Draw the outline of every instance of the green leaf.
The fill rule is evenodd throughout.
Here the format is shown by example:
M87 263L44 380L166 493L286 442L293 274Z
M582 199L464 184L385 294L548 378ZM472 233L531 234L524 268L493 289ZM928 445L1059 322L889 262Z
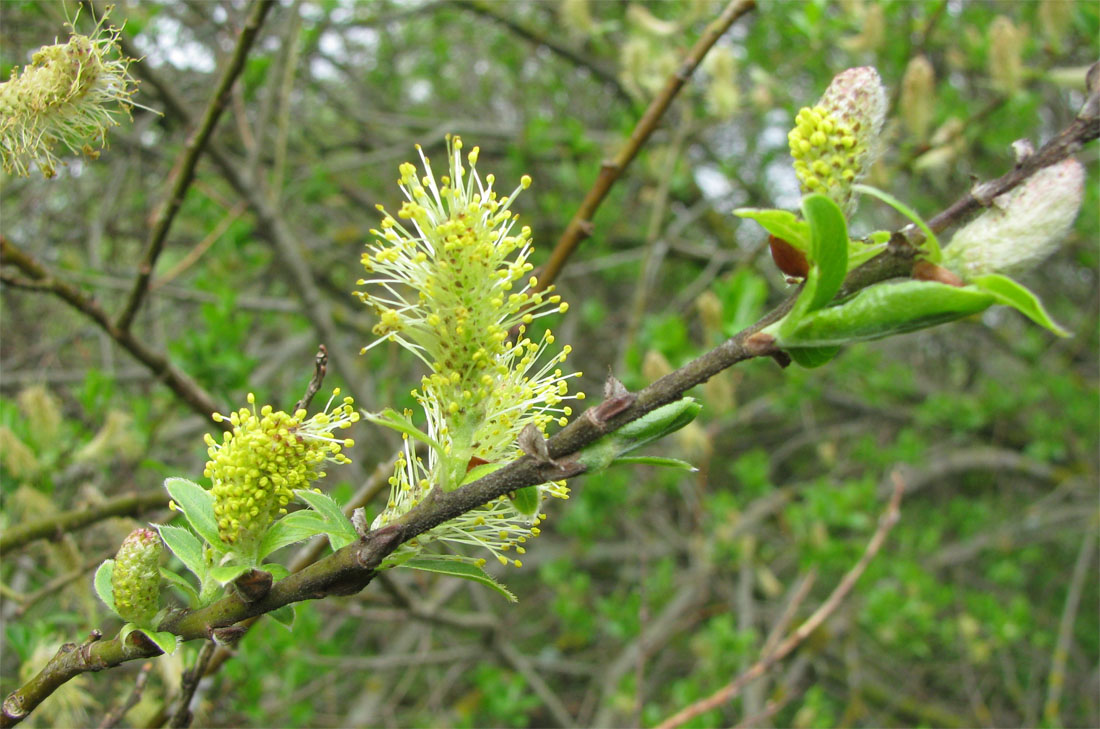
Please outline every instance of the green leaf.
M802 210L811 230L812 237L811 264L819 269L818 281L807 310L811 311L821 308L830 302L842 285L848 270L847 260L848 246L847 228L843 212L833 200L818 192L802 198Z
M276 563L267 563L259 566L258 569L267 572L273 576L273 582L277 582L289 576L290 572L286 566Z
M288 604L267 613L272 618L291 631L296 615L294 605Z
M301 489L295 491L296 497L307 504L314 510L322 516L328 525L326 532L333 549L337 550L357 540L359 536L340 505L328 495L315 491Z
M503 462L496 462L492 463L487 463L476 466L468 471L462 481L460 486L473 482L498 470L507 464Z
M114 559L107 559L98 567L94 577L94 589L101 600L110 608L112 612L117 613L113 596L113 587L112 583L113 571L115 563Z
M666 404L627 424L612 434L620 441L621 453L636 449L652 441L663 437L682 428L694 420L702 409L701 403L690 397L685 397L679 400Z
M179 590L184 596L188 603L189 607L197 607L199 603L198 591L182 576L161 566L159 571L162 578L171 586Z
M298 511L285 516L271 525L264 534L258 549L258 556L260 560L274 552L288 545L304 541L317 535L326 533L328 526L324 519L318 514L308 511Z
M515 595L476 565L468 563L443 558L423 557L416 557L405 562L400 566L419 570L458 577L479 583L496 591L512 602L517 602Z
M233 581L241 575L249 571L251 567L244 565L226 565L223 566L211 568L209 572L209 576L218 583L223 586Z
M379 413L363 413L364 418L369 421L393 429L425 444L442 453L443 449L441 445L422 431L413 425L409 419L391 408L388 408Z
M202 553L202 545L196 537L188 530L181 527L153 524L152 526L158 530L162 539L175 556L180 559L184 566L194 574L202 582L208 569Z
M922 246L927 260L939 264L942 260L942 251L937 237L921 217L898 199L887 193L871 186L860 184L856 184L851 187L853 191L872 196L886 203L911 220L925 234L925 241Z
M804 368L810 369L822 366L833 359L840 350L840 346L791 348L786 350L793 361Z
M662 457L640 456L624 456L613 460L611 466L622 465L644 465L673 468L685 470L692 472L698 471L697 467L690 463L680 459Z
M197 484L182 478L172 477L165 480L164 485L175 504L182 512L194 531L216 550L223 553L228 550L228 546L223 543L220 537L214 512L214 496Z
M528 517L533 517L538 513L541 500L537 486L528 486L516 490L509 495L509 499L519 512Z
M174 653L178 646L179 642L178 636L168 631L154 632L155 631L142 630L142 632L166 654L170 654Z
M1071 333L1053 321L1046 311L1038 297L1028 289L1012 279L999 274L988 274L972 278L969 282L992 295L998 303L1014 308L1028 318L1061 337L1070 337Z
M762 330L776 337L778 346L795 356L792 348L834 347L851 342L876 339L932 326L961 318L984 310L994 303L994 297L976 287L957 287L937 282L909 280L904 282L879 284L864 289L845 302L810 313L791 326L782 326L785 322L778 322Z
M754 220L770 233L782 239L795 248L809 255L811 248L811 239L810 226L790 211L774 209L739 208L733 211L735 216Z

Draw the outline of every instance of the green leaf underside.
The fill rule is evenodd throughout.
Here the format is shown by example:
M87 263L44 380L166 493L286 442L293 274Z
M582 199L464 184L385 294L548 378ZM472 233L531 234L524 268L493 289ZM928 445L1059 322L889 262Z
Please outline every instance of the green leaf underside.
M540 498L537 486L529 486L518 489L510 494L509 498L518 511L525 516L532 517L538 512L540 503Z
M288 604L267 613L272 618L289 630L292 629L296 614L294 606Z
M468 563L439 558L423 557L417 557L406 561L401 566L424 571L458 577L479 583L496 591L511 602L518 602L514 594L476 565Z
M793 347L786 350L793 361L802 367L808 369L817 368L831 361L837 354L840 350L840 346L828 346L826 347Z
M168 583L182 592L191 607L197 606L199 601L198 593L192 585L182 576L172 571L162 567L160 570L161 577Z
M339 504L326 494L315 491L301 489L295 491L296 497L307 504L324 518L328 526L326 533L334 550L338 550L358 539L358 535L350 521Z
M803 213L811 229L811 262L819 271L816 287L808 304L808 311L813 311L827 305L840 289L848 270L847 260L848 246L847 228L843 212L834 201L822 194L816 193L804 197L802 201Z
M186 519L196 533L217 550L223 552L228 551L228 546L221 541L214 512L214 499L212 494L197 484L182 478L172 477L165 480L164 485L172 499L183 512Z
M165 544L184 565L189 570L198 577L200 581L204 578L207 568L202 552L202 545L196 537L187 529L175 526L154 524Z
M1012 279L999 274L988 274L970 279L971 283L994 297L997 303L1014 308L1029 319L1061 337L1070 337L1071 333L1053 321L1035 294Z
M244 573L249 571L251 567L244 565L226 565L212 568L209 573L210 577L223 586L231 582Z
M860 184L856 184L851 187L853 191L872 196L886 203L911 220L925 234L925 242L923 246L926 260L939 264L942 260L942 251L937 237L920 216L898 199L887 193L871 186Z
M371 422L391 428L425 444L440 452L443 452L442 446L421 430L413 425L409 419L391 408L387 408L379 413L364 413L364 417Z
M993 296L975 287L956 287L931 281L908 281L899 283L877 285L864 289L846 302L813 312L791 326L778 331L777 343L781 348L832 347L851 342L870 340L907 332L955 320L983 311L995 302Z
M159 632L142 630L142 632L160 648L165 654L170 654L174 653L178 646L178 636L170 632L164 631Z
M810 226L790 211L771 209L740 208L733 211L735 216L754 220L768 232L782 239L795 248L807 254L811 252L811 241Z
M611 465L642 465L675 468L693 472L699 470L689 462L679 459L663 457L639 456L623 456L612 461Z
M467 472L460 485L461 486L474 482L492 473L506 465L505 463L485 463L474 467Z
M117 611L113 596L113 587L112 580L115 561L112 559L108 559L101 564L95 573L93 582L95 591L99 597L116 615Z

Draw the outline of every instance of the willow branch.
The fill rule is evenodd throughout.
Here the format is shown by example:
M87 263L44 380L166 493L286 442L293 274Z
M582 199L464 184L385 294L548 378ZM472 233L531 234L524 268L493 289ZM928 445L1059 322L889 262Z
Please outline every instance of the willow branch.
M208 419L213 412L223 410L202 387L176 366L163 354L151 349L131 332L115 325L101 306L95 301L70 284L50 274L44 266L0 234L0 265L15 267L31 278L37 290L50 292L92 320L123 348L148 369L194 411ZM233 426L224 422L219 426L227 430Z
M175 165L176 173L171 192L160 208L150 232L134 284L122 311L115 322L119 330L128 330L147 293L155 264L163 248L169 230L195 176L195 169L227 104L230 90L243 70L246 59L268 12L275 3L271 0L255 0L248 17L239 35L232 55L223 71L198 127L187 141L179 159Z
M60 513L50 517L13 526L7 529L0 537L0 554L39 539L49 538L73 532L108 518L122 516L130 516L167 507L169 498L165 492L159 491L152 493L130 494L115 498L101 504Z
M585 468L569 457L607 434L661 406L682 398L687 391L730 366L751 358L769 356L782 361L783 353L754 344L751 335L785 315L793 303L794 295L756 323L690 363L660 379L634 396L631 404L607 419L599 417L600 407L591 408L546 442L549 459L538 460L526 455L475 482L445 494L438 488L397 522L367 534L358 541L274 584L267 595L249 604L232 594L205 608L171 614L157 629L171 632L186 640L211 637L213 631L300 601L357 593L370 583L383 559L400 545L449 520L520 488L579 475ZM16 725L59 686L76 675L159 654L159 648L134 632L125 644L116 639L91 641L82 646L66 643L39 673L7 698L0 713L0 728ZM899 232L901 242L849 274L844 286L853 290L904 274L911 270L913 255ZM821 621L836 608L879 547L888 528L881 525L862 558L815 615ZM1038 152L1053 164L1079 148L1060 135ZM791 651L808 633L804 629L813 616L764 660L774 663ZM1072 125L1080 145L1097 137L1100 131L1089 126ZM901 488L897 488L887 517L895 511ZM748 681L760 674L754 673L737 679ZM1047 152L1054 144L1059 151Z
M613 160L604 162L596 180L556 244L547 263L538 276L540 289L545 289L554 281L567 261L581 241L591 235L594 215L614 184L621 176L656 129L663 116L680 90L686 83L711 48L733 23L755 7L755 0L732 0L715 20L711 22L684 59L677 70L670 76L637 123L626 143Z

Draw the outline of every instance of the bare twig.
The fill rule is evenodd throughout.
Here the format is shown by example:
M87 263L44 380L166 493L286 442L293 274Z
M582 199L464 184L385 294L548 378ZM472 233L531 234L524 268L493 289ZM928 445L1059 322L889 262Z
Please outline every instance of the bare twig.
M0 234L0 265L12 265L31 277L40 289L52 293L89 318L105 331L108 335L146 367L194 411L207 419L213 412L223 410L215 402L212 397L184 372L176 367L164 354L152 350L129 331L118 328L95 300L87 296L73 286L53 276L37 261ZM220 427L227 429L233 427L224 421Z
M637 123L629 138L614 160L604 162L596 180L556 244L545 267L538 275L540 289L545 289L555 280L566 262L581 241L591 235L594 215L613 185L621 176L656 129L661 119L678 93L712 47L734 22L755 7L755 0L731 0L719 16L712 21L681 63L678 69L670 76Z
M1044 721L1053 726L1060 725L1060 701L1066 678L1065 669L1082 591L1089 571L1089 566L1096 550L1097 524L1094 522L1087 531L1081 544L1072 575L1059 625L1058 636L1049 671L1047 696L1043 712Z
M215 644L214 640L208 640L204 645L191 669L182 676L178 707L169 724L174 729L180 729L190 726L193 716L190 707L194 695L201 681L205 674L207 665L215 649Z
M4 553L38 539L49 538L70 533L108 518L122 516L132 516L148 511L166 508L169 500L165 492L159 490L151 493L125 495L97 505L73 510L56 514L50 517L13 526L0 535L0 553Z
M108 713L99 725L99 729L112 729L132 707L136 705L140 699L147 684L149 676L154 665L152 661L146 661L141 667L135 679L134 686L124 703Z
M906 486L899 476L895 476L895 490L876 530L858 561L841 580L833 591L816 611L771 652L724 687L711 695L686 707L658 725L658 729L675 729L695 717L723 705L737 695L746 684L762 675L797 647L829 618L843 602L880 548L889 532L899 519L899 505Z
M318 351L315 358L315 369L314 374L307 386L307 388L301 399L295 404L293 412L308 408L313 398L322 385L326 372L328 357L327 348L322 344L318 346Z
M220 78L199 126L188 140L175 167L177 171L171 192L161 207L151 230L132 290L116 322L116 327L121 331L128 331L147 292L155 264L163 248L168 232L194 178L196 167L226 106L230 91L244 67L244 63L268 12L274 4L273 0L254 0L247 19L239 35L235 49Z

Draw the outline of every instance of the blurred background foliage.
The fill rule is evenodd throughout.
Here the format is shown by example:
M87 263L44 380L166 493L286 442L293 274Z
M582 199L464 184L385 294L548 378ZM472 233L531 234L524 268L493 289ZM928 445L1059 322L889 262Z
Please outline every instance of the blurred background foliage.
M791 658L726 706L694 719L690 726L731 725L764 711L758 726L1100 726L1097 563L1098 339L1097 153L1083 150L1088 176L1085 205L1062 251L1025 280L1075 337L1060 341L1008 311L850 350L819 371L752 361L698 388L706 408L697 423L651 450L699 464L696 475L623 468L574 482L571 499L555 505L523 568L500 575L522 599L515 607L462 581L396 573L392 591L374 583L361 595L303 605L293 634L264 619L198 698L196 726L453 726L650 725L720 687L756 660L793 593L813 569L817 580L797 615L804 618L859 557L878 519L895 468L909 484L900 522L844 607ZM855 65L876 65L892 95L886 150L871 179L929 218L966 191L972 181L1010 170L1014 139L1043 141L1070 122L1083 99L1084 70L1098 56L1098 5L1092 1L763 2L720 41L606 202L558 283L572 310L553 324L594 397L608 368L635 389L722 341L790 293L756 225L729 215L737 206L797 206L785 135L799 106L812 105L836 72ZM478 2L293 0L273 9L214 139L291 232L339 338L324 344L354 355L370 338L371 317L351 296L379 203L397 209L396 168L419 144L440 158L446 133L460 133L506 190L528 173L536 183L516 204L543 261L599 171L721 4L714 2ZM157 490L166 474L200 477L210 422L191 411L89 321L47 295L4 288L0 417L4 526L92 505L123 492ZM230 409L247 394L289 409L308 382L319 337L286 260L248 202L205 160L172 231L135 330ZM3 178L3 234L117 313L189 130L179 116L138 110L95 163L73 159L56 180ZM2 689L6 696L63 642L118 627L91 595L91 572L136 522L117 518L3 555ZM198 117L241 27L242 2L119 2L111 17L141 54L139 103L167 111L153 76ZM395 348L378 347L326 381L349 389L366 409L410 405L418 364ZM137 664L70 682L31 717L38 726L90 725L130 693ZM64 5L26 1L0 4L0 73L5 75L63 32ZM345 499L398 445L390 433L362 423L355 434L354 465L331 470L328 489ZM158 661L148 689L123 725L150 726L198 644ZM853 223L856 233L903 223L891 209L865 201Z

